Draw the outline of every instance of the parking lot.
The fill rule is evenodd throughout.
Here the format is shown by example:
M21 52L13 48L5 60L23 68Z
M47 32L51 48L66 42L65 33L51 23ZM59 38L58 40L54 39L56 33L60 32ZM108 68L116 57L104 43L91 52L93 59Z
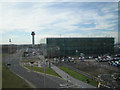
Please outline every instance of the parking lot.
M74 70L75 71L84 75L95 80L99 82L101 79L103 83L109 86L113 85L114 84L113 83L118 86L119 82L114 80L112 77L110 81L109 77L116 73L120 73L120 66L117 66L111 65L108 63L109 61L98 62L96 59L84 59L82 60L76 60L76 63L74 60L68 61L69 60L65 61L67 60L61 60L61 61L56 63L57 66L62 66L67 67ZM106 76L103 78L103 77L105 74ZM115 86L111 86L113 87Z

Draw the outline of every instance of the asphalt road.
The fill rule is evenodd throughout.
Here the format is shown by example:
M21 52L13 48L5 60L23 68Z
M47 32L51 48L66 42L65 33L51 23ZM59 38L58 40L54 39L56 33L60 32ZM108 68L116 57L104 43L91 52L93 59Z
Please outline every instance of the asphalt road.
M7 62L8 59L11 65L9 68L15 73L23 78L29 82L36 88L44 88L44 75L42 74L37 73L32 71L30 71L26 69L19 64L19 62L22 58L23 49L22 51L21 49L18 53L14 54L7 58L2 58L7 60L3 60ZM45 88L60 88L60 84L64 84L67 82L65 80L52 76L50 76L46 75L45 82Z

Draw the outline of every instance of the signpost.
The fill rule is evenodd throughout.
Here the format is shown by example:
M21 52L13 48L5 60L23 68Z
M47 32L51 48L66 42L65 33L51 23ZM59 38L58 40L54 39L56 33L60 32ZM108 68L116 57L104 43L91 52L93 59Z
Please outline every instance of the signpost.
M51 61L49 59L49 68L51 68Z

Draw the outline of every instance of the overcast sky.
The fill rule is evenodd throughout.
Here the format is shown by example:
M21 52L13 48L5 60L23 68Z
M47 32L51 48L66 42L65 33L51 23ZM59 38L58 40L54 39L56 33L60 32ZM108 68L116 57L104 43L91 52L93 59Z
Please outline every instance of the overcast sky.
M36 44L40 43L40 39L42 38L49 37L60 37L61 34L61 37L115 37L116 42L117 41L118 35L118 3L116 2L3 2L1 3L0 16L0 21L2 21L0 25L0 32L2 35L2 40L0 40L0 44L8 44L9 42L9 38L11 38L13 44L30 44L32 40L31 39L31 32L35 30L35 42Z

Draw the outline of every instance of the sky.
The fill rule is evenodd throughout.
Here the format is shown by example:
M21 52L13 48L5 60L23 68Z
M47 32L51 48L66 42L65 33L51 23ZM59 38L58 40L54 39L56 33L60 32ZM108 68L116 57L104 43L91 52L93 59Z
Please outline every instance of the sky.
M30 44L32 43L32 39L31 32L34 31L35 33L35 44L39 44L40 43L40 39L48 37L97 37L113 37L115 38L115 42L118 42L118 2L1 2L0 5L0 22L1 20L0 24L0 35L2 35L2 38L0 38L0 44L9 44L9 39L13 40L12 41L12 44Z

